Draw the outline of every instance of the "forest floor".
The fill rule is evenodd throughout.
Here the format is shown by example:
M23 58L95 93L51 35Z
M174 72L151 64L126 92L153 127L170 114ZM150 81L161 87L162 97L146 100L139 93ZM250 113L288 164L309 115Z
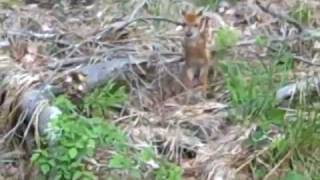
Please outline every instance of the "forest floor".
M201 0L197 1L147 0L129 0L121 2L112 0L72 1L59 1L52 3L25 4L19 1L2 1L0 5L1 32L0 47L0 179L170 179L208 179L212 180L251 179L255 180L292 179L320 179L320 141L319 86L318 73L320 69L320 32L317 28L320 23L320 2L313 0L257 1L251 0L233 1ZM176 77L183 60L182 34L178 25L182 18L181 9L206 7L205 14L211 18L213 38L210 45L212 69L210 73L208 97L193 104L185 104L180 101L188 91L163 99L162 95L169 87L169 82L160 83L163 77ZM70 80L73 84L64 87L71 72L91 65L116 60L122 62L135 62L133 66L118 70L103 85L85 94L81 91L85 88L84 79ZM49 101L40 101L31 118L21 111L21 97L32 89L61 84L64 93L57 93ZM41 133L41 108L46 104L58 107L62 112L49 127L44 137Z

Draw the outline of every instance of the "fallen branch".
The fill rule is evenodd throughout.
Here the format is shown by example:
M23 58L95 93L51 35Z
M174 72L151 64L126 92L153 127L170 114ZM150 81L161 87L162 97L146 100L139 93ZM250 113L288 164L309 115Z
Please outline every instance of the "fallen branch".
M90 64L83 67L78 70L79 73L86 75L86 79L87 85L89 91L108 82L108 81L117 79L121 79L123 74L129 73L135 68L144 64L149 63L149 59L139 60L133 60L124 58L122 59L114 59L110 61L103 62L95 64ZM60 91L49 85L43 85L42 87L25 92L22 96L20 100L22 105L21 106L22 111L27 113L26 117L27 121L32 121L32 117L40 102L49 101L53 96L51 95ZM62 112L56 107L55 107L48 104L41 107L43 108L38 113L37 122L40 135L45 135L49 123L52 119L54 117ZM163 62L166 63L174 63L179 61L179 59Z
M117 76L115 75L124 70L125 66L134 65L127 59L121 59L117 60L109 61L97 64L93 64L86 66L78 71L84 73L87 77L88 88L92 89L97 86ZM42 101L50 100L52 97L51 93L57 91L53 89L48 85L44 85L41 89L34 89L30 91L25 92L22 96L21 101L21 110L27 113L26 119L30 121L32 116L38 105ZM52 119L54 117L61 112L57 107L51 106L48 104L43 108L39 114L38 121L39 126L38 128L41 135L45 133L49 123Z

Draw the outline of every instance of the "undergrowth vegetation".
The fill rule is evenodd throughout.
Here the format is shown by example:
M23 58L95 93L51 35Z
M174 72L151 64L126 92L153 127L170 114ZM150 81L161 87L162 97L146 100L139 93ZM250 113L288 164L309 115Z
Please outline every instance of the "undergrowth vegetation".
M222 27L220 28L219 28L215 36L215 46L218 53L223 55L226 51L234 46L237 42L239 38L239 35L237 31L229 27Z
M295 3L293 7L290 11L289 15L299 22L300 23L307 25L308 25L312 22L313 18L313 12L309 6L307 4L300 1L299 1Z
M225 82L225 86L229 93L232 108L231 112L234 122L249 124L256 123L258 127L251 137L249 144L257 151L265 152L261 156L252 161L250 167L252 173L255 179L262 179L266 177L273 179L268 173L273 170L271 167L280 168L283 172L279 175L285 179L320 179L320 170L317 164L319 164L319 151L320 139L318 135L320 131L320 118L319 107L315 105L309 106L306 100L302 98L294 106L291 113L279 109L275 97L276 90L288 82L289 74L293 72L294 62L293 57L287 48L279 48L276 52L272 54L272 60L268 59L250 63L247 61L237 59L229 60L221 60L219 68L223 74ZM227 42L234 42L232 39L236 36L225 30L221 30L217 35L216 41L221 45L220 50L225 54L224 50L234 44L218 42L220 41ZM272 132L274 127L278 128L282 135L272 142L268 140L269 133ZM265 37L257 37L256 42L258 46L266 46L268 41ZM270 143L269 147L266 151L262 149L262 145L268 142Z
M200 0L196 2L198 3L197 4L200 6L206 6L210 8L211 9L215 10L217 8L220 1L218 0Z
M316 180L320 178L320 110L319 99L314 96L306 97L301 94L294 103L290 103L288 108L280 108L275 95L278 89L288 83L295 70L295 59L290 42L273 42L266 36L254 36L259 33L252 33L255 49L267 49L267 55L260 59L250 60L237 56L230 56L229 52L233 50L244 33L239 29L227 27L221 27L216 32L214 37L216 52L214 57L218 62L218 69L222 73L224 82L223 88L228 92L228 102L230 106L230 118L232 123L247 126L256 125L256 129L251 133L249 138L246 142L254 157L246 157L249 174L254 179ZM47 132L47 136L42 138L32 156L32 162L39 171L39 179L111 179L138 179L173 180L182 179L183 169L157 154L152 146L140 147L130 144L130 138L122 129L113 122L115 115L128 99L127 87L111 82L83 97L81 103L76 104L63 95L55 98L52 103L63 112L51 122ZM125 13L130 12L129 19L156 16L173 19L179 19L182 7L189 5L188 1L153 0L141 1L127 1L102 0L107 4L120 4L119 9L110 6L103 11L113 21L126 22L123 18ZM125 30L131 39L120 39L118 43L124 41L136 41L144 47L149 47L147 40L151 42L152 38L145 34L151 34L164 40L170 35L161 32L167 32L171 28L167 22L153 21L149 24L143 21L138 21L134 31L130 28L133 23L116 31ZM315 11L303 1L298 1L289 10L289 16L301 24L308 26L314 22ZM276 21L268 30L275 36L281 35L286 36L292 32L286 26L281 27L284 20ZM199 6L206 7L211 10L216 10L221 0L199 0L193 2ZM15 1L4 0L0 4L2 8L18 6L22 1ZM145 52L128 43L130 57L133 49L137 49L139 56ZM301 41L298 49L302 52L307 44ZM170 45L171 40L165 43L169 49L175 49L176 44ZM152 42L151 49L159 50L157 42ZM61 12L65 8L62 0L59 6ZM230 6L240 1L234 0L229 0ZM177 52L166 52L162 54L180 54ZM140 41L140 31L145 40ZM155 50L150 55L161 53ZM139 24L144 25L139 32ZM113 14L112 10L120 14ZM212 149L208 148L209 154Z
M47 138L43 140L40 147L33 152L32 161L40 169L44 179L50 177L54 179L98 179L97 172L93 171L95 168L106 170L102 173L106 174L107 179L117 179L125 177L131 179L140 179L148 177L154 177L151 179L164 180L179 180L182 172L180 168L164 160L157 158L154 153L152 148L146 148L136 149L129 145L128 139L122 130L114 125L110 120L110 115L107 113L112 113L112 108L117 107L125 101L127 96L123 87L116 87L114 83L108 83L106 86L96 90L84 98L83 108L77 106L71 102L64 96L60 96L56 98L53 104L60 108L63 112L50 125ZM98 148L104 152L104 156L98 156L97 152ZM90 117L84 115L83 109L90 112ZM152 167L150 172L150 163ZM106 160L101 163L102 159Z

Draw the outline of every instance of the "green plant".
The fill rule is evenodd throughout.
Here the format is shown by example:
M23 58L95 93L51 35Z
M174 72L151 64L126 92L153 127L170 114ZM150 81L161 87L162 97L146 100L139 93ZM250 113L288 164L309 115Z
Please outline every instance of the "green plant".
M221 0L200 0L196 1L196 4L200 6L206 6L213 10L216 10Z
M268 40L266 36L257 36L255 40L255 44L261 47L265 47L268 43Z
M93 173L87 170L84 162L82 161L87 157L91 157L94 155L96 147L102 145L107 146L112 150L120 151L126 147L126 137L119 129L112 125L105 122L100 118L95 117L93 118L88 118L74 113L74 105L70 102L62 97L58 97L57 102L62 105L60 108L66 108L65 112L52 121L50 134L52 139L52 134L54 134L55 144L36 150L32 157L32 161L38 165L44 175L51 176L53 175L56 179L77 179L81 178L92 179L96 179ZM44 142L43 146L48 145ZM66 102L66 104L61 104L62 102Z
M154 0L150 1L147 1L145 6L147 11L151 14L155 16L166 16L168 15L173 12L171 11L174 6L171 6L173 2L172 1L164 0Z
M164 165L159 168L155 173L155 179L158 180L181 180L182 172L181 168L178 167L169 163L164 163Z
M320 114L316 111L312 110L310 111L300 107L297 109L296 116L292 115L289 119L283 118L282 124L284 132L283 133L283 137L277 141L272 142L269 150L264 156L264 162L274 167L282 163L280 167L282 171L287 172L283 178L286 179L300 179L304 180L318 179L320 176L320 170L318 165L320 162L319 158L315 158L319 156L320 137L319 139L318 133L320 130ZM267 169L256 164L257 168L261 171L267 172Z
M221 27L217 32L215 38L215 44L217 51L219 51L223 53L236 44L239 38L239 36L238 32L229 27Z
M296 171L289 171L286 175L284 179L285 180L309 180L309 178L307 178L303 175L300 173Z
M251 67L245 64L241 63L222 63L222 73L223 71L226 83L226 87L229 91L232 105L237 108L237 115L239 110L241 117L238 118L242 119L246 119L254 117L267 117L268 113L276 110L273 109L274 95L275 89L277 86L273 80L274 74L271 69L265 69L262 67Z
M309 174L313 179L320 176L320 167L316 165L320 163L319 158L315 158L319 156L320 138L318 134L320 131L320 114L318 109L314 107L310 107L306 104L302 105L297 107L297 111L293 117L289 119L286 124L287 134L287 140L289 144L290 148L294 150L292 160L294 164L293 168L299 169L299 166L303 165L306 173L304 174Z
M281 50L276 54L273 55L275 60L271 63L262 61L248 64L246 61L231 61L222 61L220 65L221 71L224 75L226 87L230 94L231 103L237 110L237 114L241 115L240 119L260 119L262 122L266 120L268 124L272 122L277 124L282 120L283 112L274 107L275 103L275 99L274 98L276 90L288 81L289 72L293 69L293 59L291 54ZM262 37L257 39L257 42L262 45L268 40Z
M313 12L311 8L305 3L303 2L297 1L293 8L290 10L289 15L292 17L300 23L306 24L310 24L313 19Z
M173 17L181 16L181 2L168 0L148 0L150 1L145 1L144 10L149 14L153 16L158 16L165 17L170 19ZM160 21L152 21L152 23L155 29L157 29L157 33L162 33L168 29L164 29L164 27L167 27L172 28L168 23Z
M316 179L320 177L320 170L318 164L320 163L319 156L320 139L318 135L320 131L320 119L319 106L313 102L319 100L314 96L301 98L295 103L290 106L296 110L288 116L285 116L285 112L274 107L274 100L275 91L287 81L289 72L293 69L293 58L286 48L281 48L273 54L273 61L268 63L254 63L221 62L221 69L224 74L226 86L230 94L230 99L236 116L235 120L245 120L257 122L259 128L253 133L248 140L249 146L257 150L269 143L269 150L263 153L262 164L258 161L253 160L250 166L256 179L262 179L271 171L265 164L271 167L275 167L280 168L279 171L287 172L287 174L283 174L281 178L288 179ZM282 132L282 137L271 142L267 137L271 125L276 125ZM258 38L256 42L262 46L266 40Z
M23 5L25 3L21 0L4 0L0 1L0 7L3 9L8 8L12 8L16 6L18 6L18 7Z
M84 108L86 109L90 109L92 114L96 115L97 116L105 116L107 112L107 110L109 110L113 108L119 108L122 104L127 98L127 94L125 88L125 86L117 87L117 85L116 84L112 82L108 82L104 87L95 89L94 91L84 98Z
M101 148L109 153L108 161L105 165L109 170L108 179L118 179L125 176L132 179L142 179L147 168L147 164L151 162L158 165L160 170L155 168L147 172L152 176L158 177L160 172L167 175L171 180L178 180L181 174L177 174L176 171L181 171L179 167L165 161L159 161L151 149L146 148L139 150L132 147L128 144L128 140L125 134L117 127L111 123L104 120L100 117L101 113L96 113L93 117L89 118L82 115L79 107L73 104L64 96L60 96L55 99L53 104L64 111L50 123L46 139L42 139L41 147L34 151L31 159L34 164L38 166L43 176L55 179L95 179L99 178L93 172L88 169L87 159L92 159L95 157L97 148ZM85 98L85 102L84 106L89 106L93 107L96 112L106 111L111 111L112 107L117 107L127 99L123 87L118 87L112 83L108 83L105 87L97 90Z

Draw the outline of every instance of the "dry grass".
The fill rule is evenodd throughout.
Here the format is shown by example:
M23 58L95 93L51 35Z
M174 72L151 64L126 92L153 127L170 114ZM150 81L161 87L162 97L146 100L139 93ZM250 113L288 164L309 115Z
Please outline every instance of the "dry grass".
M16 107L18 95L32 87L42 84L51 84L58 80L64 73L80 66L120 57L138 60L148 59L153 68L143 67L146 74L142 75L133 70L127 80L130 88L131 100L128 107L129 114L114 121L127 133L130 138L132 145L138 147L152 144L159 154L163 154L169 159L179 164L185 171L185 178L216 179L249 179L250 173L247 167L253 160L253 155L261 156L265 153L265 149L253 151L243 144L255 128L236 124L229 119L225 95L227 94L219 77L212 78L213 99L207 99L193 105L181 105L171 99L164 101L161 96L166 86L159 81L163 76L169 77L175 81L180 68L178 61L182 57L181 36L174 24L157 20L140 20L147 17L159 16L178 21L180 9L191 4L179 1L175 3L169 1L129 1L125 3L106 1L97 1L93 6L77 8L58 7L51 10L43 10L36 7L26 7L22 9L10 10L8 16L2 24L1 32L7 36L1 40L16 43L4 50L0 60L0 76L6 76L1 80L4 84L0 96L1 113L0 131L3 135L0 147L6 147L15 132L16 119L11 119L15 113L10 107ZM268 48L256 45L256 36L261 34L271 39L270 43L286 41L288 36L295 37L295 30L288 24L263 13L259 8L248 2L241 2L222 16L223 23L235 26L240 33L240 40L236 43L236 47L224 54L225 57L236 57L247 58L249 62L268 63ZM292 78L296 76L303 77L310 75L305 64L299 64L293 72ZM314 53L296 41L289 41L288 46L298 49L307 56ZM0 157L0 167L5 166L3 160L17 161L20 157L16 154L7 154L6 158ZM169 59L175 62L168 66L162 63ZM316 74L320 69L312 66L312 74ZM284 32L289 32L286 38L282 39ZM177 98L184 98L183 94L178 94ZM236 17L232 12L241 14ZM36 45L36 50L29 50ZM72 66L64 67L65 63Z
M171 160L176 162L185 169L185 177L192 178L201 177L201 179L215 179L219 178L228 179L238 179L239 175L235 173L234 165L245 159L248 155L248 149L242 146L242 142L247 139L251 129L242 127L238 125L232 125L227 119L226 106L212 101L206 101L206 102L188 106L174 105L171 104L170 109L161 116L157 113L135 112L137 116L121 123L127 127L126 131L130 136L132 143L138 146L143 146L147 144L154 144L158 152L165 155Z

